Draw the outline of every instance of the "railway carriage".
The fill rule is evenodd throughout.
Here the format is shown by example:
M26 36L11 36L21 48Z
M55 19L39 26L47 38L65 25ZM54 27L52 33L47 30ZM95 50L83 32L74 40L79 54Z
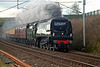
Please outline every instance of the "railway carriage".
M70 21L67 20L69 19L62 17L56 17L58 18L49 19L48 21L48 19L40 21L38 21L26 24L27 25L22 25L18 27L15 28L14 37L13 36L14 41L26 43L27 45L31 45L41 48L51 49L55 50L56 49L60 50L64 50L68 51L69 47L72 43L73 39L72 26ZM7 38L11 39L10 38L11 34L9 33L7 33ZM11 30L14 30L12 29L8 30L7 32Z
M11 29L10 29L6 31L6 35L7 39L14 40L15 34L15 28Z
M15 40L16 42L25 43L26 37L26 23L25 25L17 26L15 29Z

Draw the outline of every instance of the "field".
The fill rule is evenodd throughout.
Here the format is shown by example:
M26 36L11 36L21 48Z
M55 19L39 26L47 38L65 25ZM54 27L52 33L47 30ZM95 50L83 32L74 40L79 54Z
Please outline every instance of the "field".
M4 64L2 59L0 59L0 67L12 67L10 65L6 64Z
M0 37L2 37L2 28L0 28Z
M0 53L0 67L12 67L10 65L6 64L5 63L6 59L7 60L5 56Z
M86 44L85 51L93 54L99 54L100 56L100 15L96 15L98 16L92 16L86 17ZM83 47L83 20L82 19L79 19L75 20L71 20L72 22L73 31L74 37L73 45L73 49L78 50L80 51Z

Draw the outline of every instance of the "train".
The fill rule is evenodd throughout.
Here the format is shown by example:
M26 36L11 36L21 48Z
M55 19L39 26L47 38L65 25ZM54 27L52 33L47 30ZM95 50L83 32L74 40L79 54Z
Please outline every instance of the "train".
M63 17L58 17L51 19L47 19L39 21L33 22L26 24L25 24L18 26L15 27L7 30L6 33L6 38L9 40L17 42L26 44L27 45L35 46L35 47L48 49L53 50L58 50L69 51L70 47L71 48L70 46L72 45L73 39L72 27L71 20L70 22L67 18Z

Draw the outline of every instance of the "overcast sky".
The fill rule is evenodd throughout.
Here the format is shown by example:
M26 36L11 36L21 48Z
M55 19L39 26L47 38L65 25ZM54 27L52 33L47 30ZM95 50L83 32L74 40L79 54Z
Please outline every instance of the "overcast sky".
M86 0L86 11L84 12L88 12L100 9L100 0ZM0 11L4 10L13 6L17 5L17 3L13 1L17 1L15 0L0 0ZM7 17L11 16L15 16L16 15L16 11L17 11L16 7L14 8L11 9L13 10L8 10L1 13L0 12L0 17L6 17L7 15ZM79 1L84 1L82 0L50 0L53 1L59 1L66 2ZM65 8L64 6L63 13L64 14L66 14L68 8ZM70 7L73 3L65 3L66 6ZM82 13L82 7L83 9L82 5L84 5L82 3L78 3L80 7ZM25 4L24 4L18 7L20 7L20 8L27 4L26 2ZM25 0L18 0L21 1L27 1ZM33 0L27 0L30 1L35 1ZM18 2L21 3L23 2ZM9 2L10 1L12 2Z

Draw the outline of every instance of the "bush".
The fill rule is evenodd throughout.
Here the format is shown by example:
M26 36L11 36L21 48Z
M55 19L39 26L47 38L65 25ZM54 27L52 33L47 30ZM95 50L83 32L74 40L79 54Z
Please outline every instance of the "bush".
M94 52L92 53L100 52L100 41L99 43L100 39L100 15L96 15L98 16L94 16L86 17L86 25L85 23L86 27L85 26L86 29L86 52ZM77 50L81 50L81 49L83 46L82 47L83 43L83 20L81 19L77 19L79 20L71 20L72 22L73 33L74 37L73 35L74 41L73 39L73 44L72 48Z

